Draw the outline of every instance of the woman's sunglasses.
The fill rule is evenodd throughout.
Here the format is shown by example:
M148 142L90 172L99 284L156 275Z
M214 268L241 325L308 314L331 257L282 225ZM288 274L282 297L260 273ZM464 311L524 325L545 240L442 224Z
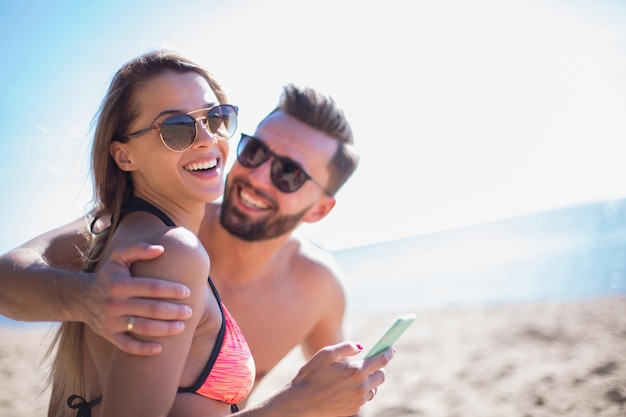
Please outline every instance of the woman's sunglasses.
M242 133L237 149L237 159L240 164L248 168L257 168L267 161L272 157L274 158L271 165L270 178L275 187L282 192L287 193L292 193L300 189L307 180L310 180L321 188L327 195L332 196L322 185L317 182L308 174L304 170L298 163L289 158L275 154L262 140Z
M126 138L130 138L137 137L153 129L159 132L163 144L169 149L175 152L181 152L190 148L196 140L198 132L197 121L202 121L209 131L216 135L218 140L227 140L235 133L237 126L238 107L227 104L222 104L217 106L193 111L186 114L179 114L171 116L164 120L149 127L127 135ZM198 113L203 113L203 115L196 118L192 115Z

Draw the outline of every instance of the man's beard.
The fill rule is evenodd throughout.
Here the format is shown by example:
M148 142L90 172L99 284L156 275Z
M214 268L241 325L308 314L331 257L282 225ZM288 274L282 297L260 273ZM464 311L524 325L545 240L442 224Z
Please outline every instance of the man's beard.
M260 241L275 238L290 232L295 229L308 209L307 208L300 212L293 215L289 215L281 216L274 213L261 220L253 221L233 204L234 194L237 188L233 181L233 184L225 190L220 212L220 223L230 234L246 241Z

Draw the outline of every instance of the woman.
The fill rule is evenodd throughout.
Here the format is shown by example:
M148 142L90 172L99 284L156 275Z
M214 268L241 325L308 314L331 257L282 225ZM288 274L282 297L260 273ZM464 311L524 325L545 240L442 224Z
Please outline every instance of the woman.
M86 258L86 268L93 270L116 248L142 242L162 245L166 251L158 259L133 264L133 274L159 277L184 283L192 292L187 302L195 312L181 335L160 340L164 350L157 356L139 357L123 353L82 323L69 323L62 325L55 341L58 345L51 372L53 387L49 416L198 416L222 416L230 413L231 406L242 400L253 387L255 373L254 364L244 337L223 305L209 277L209 257L196 237L204 212L205 203L219 197L223 191L223 176L229 148L226 140L232 136L237 127L237 108L229 104L220 86L209 73L185 58L169 51L156 51L141 56L124 65L114 77L100 109L92 151L96 218L112 217L112 226L97 235ZM127 329L132 333L132 320Z

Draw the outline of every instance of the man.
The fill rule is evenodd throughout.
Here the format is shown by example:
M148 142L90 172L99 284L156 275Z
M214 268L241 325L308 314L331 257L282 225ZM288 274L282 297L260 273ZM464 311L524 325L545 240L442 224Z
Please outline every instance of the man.
M242 135L237 151L238 157L228 176L222 205L208 204L199 237L211 257L211 276L222 298L242 329L252 351L257 369L257 384L294 347L300 344L307 359L324 346L338 344L343 338L341 326L345 309L345 299L337 268L330 255L291 234L300 223L320 221L335 205L335 194L357 167L358 157L349 149L353 143L352 131L344 115L331 98L310 89L287 85L284 90L279 106L259 124L253 136ZM0 313L18 320L84 321L120 348L130 353L146 355L159 353L160 345L145 343L131 337L127 330L139 335L164 336L178 333L191 313L187 307L156 299L185 298L187 290L176 284L144 278L130 278L129 270L132 262L158 256L162 249L152 246L134 247L114 253L95 276L73 272L81 268L79 248L85 248L85 220L80 220L35 239L0 258L0 276L4 289L0 295ZM374 387L366 400L376 395Z

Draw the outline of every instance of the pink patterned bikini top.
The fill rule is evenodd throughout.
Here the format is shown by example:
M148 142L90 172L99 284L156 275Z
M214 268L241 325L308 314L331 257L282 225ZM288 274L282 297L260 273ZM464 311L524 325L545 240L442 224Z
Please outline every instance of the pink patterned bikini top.
M222 326L211 355L203 372L197 382L192 387L179 388L177 392L192 392L216 400L230 404L236 404L244 399L250 392L254 386L256 368L249 347L240 329L235 321L221 301L215 287L209 277L209 282L218 301L222 312Z

